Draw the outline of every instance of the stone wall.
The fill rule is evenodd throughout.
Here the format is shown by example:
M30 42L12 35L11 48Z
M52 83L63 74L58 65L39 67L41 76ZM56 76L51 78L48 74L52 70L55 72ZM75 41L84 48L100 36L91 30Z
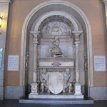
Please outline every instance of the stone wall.
M12 96L9 97L9 93L10 95L12 91L8 91L13 87L22 87L20 85L20 71L8 71L7 69L8 55L19 55L20 57L21 49L21 45L22 27L25 20L25 19L29 13L34 7L43 2L49 0L14 0L10 7L9 17L8 24L7 43L6 48L6 52L5 71L5 76L6 98L19 98L21 95L19 97L17 93L16 96L12 97ZM106 56L106 42L105 25L105 21L104 6L100 0L66 0L76 5L77 6L84 12L88 19L91 26L92 34L93 59L95 55L96 56L100 55L102 56ZM95 72L93 67L93 74L92 87L88 88L90 89L90 94L93 98L97 99L107 99L107 95L106 97L103 97L103 96L107 90L107 72ZM94 92L101 93L101 95L99 94L93 95ZM17 92L19 93L18 90ZM16 88L12 88L14 89ZM99 97L101 96L101 98ZM20 92L20 89L19 90ZM99 91L96 91L97 90Z

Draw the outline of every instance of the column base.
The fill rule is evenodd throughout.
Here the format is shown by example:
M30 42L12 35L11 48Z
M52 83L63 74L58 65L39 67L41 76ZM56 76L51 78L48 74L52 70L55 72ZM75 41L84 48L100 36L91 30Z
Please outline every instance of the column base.
M35 98L33 97L38 95L37 89L39 87L37 85L39 84L35 83L32 83L31 86L31 93L29 94L29 98Z
M29 99L34 98L39 95L36 93L30 93L29 95Z

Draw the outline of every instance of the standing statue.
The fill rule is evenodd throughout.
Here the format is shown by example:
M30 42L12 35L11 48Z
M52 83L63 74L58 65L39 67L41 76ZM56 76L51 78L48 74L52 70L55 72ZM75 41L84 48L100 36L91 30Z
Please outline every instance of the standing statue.
M53 38L52 46L49 50L49 51L51 55L51 57L62 57L63 55L63 54L59 46L60 42L59 38L56 36L55 36L54 40Z

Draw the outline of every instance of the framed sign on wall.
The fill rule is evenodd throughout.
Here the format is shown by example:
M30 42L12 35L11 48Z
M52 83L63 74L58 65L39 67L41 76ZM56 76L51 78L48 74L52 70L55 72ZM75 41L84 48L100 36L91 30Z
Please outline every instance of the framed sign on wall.
M9 55L8 58L8 71L19 71L19 56L17 55Z
M106 71L106 57L104 56L94 56L94 70L97 71Z

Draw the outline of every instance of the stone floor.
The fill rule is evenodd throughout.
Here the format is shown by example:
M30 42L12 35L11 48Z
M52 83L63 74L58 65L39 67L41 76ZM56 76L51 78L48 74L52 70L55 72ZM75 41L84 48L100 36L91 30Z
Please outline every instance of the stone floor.
M0 101L0 107L107 107L107 100L105 101L95 101L94 105L68 105L70 104L66 105L62 104L64 105L58 104L46 104L48 105L40 104L19 104L18 100L7 100L3 101Z

